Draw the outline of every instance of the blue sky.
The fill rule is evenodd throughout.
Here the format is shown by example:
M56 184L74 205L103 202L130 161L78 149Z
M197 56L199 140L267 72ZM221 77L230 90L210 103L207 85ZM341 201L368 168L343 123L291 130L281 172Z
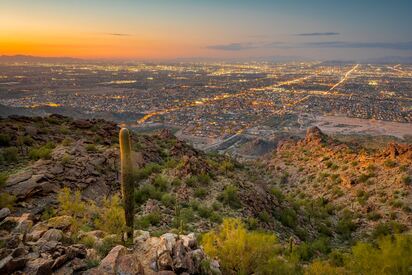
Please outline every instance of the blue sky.
M279 0L268 1L200 0L153 0L149 1L129 0L75 0L67 1L45 0L1 0L0 5L0 41L6 50L0 49L0 54L47 54L47 47L50 47L50 55L65 55L86 57L125 58L159 58L198 57L235 58L275 56L299 56L318 59L356 59L368 57L395 56L412 56L412 1L400 0L387 1L355 0L340 1L328 0Z

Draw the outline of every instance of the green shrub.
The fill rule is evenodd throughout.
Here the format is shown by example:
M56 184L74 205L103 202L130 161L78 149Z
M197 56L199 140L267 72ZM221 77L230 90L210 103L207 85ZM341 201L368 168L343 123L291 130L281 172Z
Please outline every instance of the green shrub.
M199 216L203 218L208 218L212 215L213 211L212 209L206 206L199 206L197 211L198 211Z
M15 201L16 201L16 197L13 195L6 193L0 193L0 209L6 207L10 209L13 209Z
M167 207L172 207L176 202L176 197L168 193L166 193L162 195L161 200L163 204Z
M227 185L229 186L226 186L222 193L219 195L218 199L223 203L233 208L240 208L241 206L240 199L239 201L238 195L238 191L236 187L232 185Z
M395 221L390 221L392 222L383 223L379 223L372 232L372 234L371 234L373 239L377 239L385 236L397 234L404 232L407 228L406 226L399 223Z
M197 185L198 181L198 177L193 175L191 176L190 177L186 179L186 185L190 187L195 187Z
M70 189L67 187L65 187L59 191L57 195L57 199L59 203L60 208L63 214L75 217L80 217L84 216L86 209L86 204L81 200L81 196L80 191L76 190L78 191L72 193Z
M85 146L87 152L97 152L98 150L96 145L94 144L87 144L86 147Z
M84 235L84 237L80 239L80 243L84 244L87 248L93 248L95 245L96 241L94 237L86 235L85 237Z
M402 178L402 182L407 185L412 184L412 180L411 176L407 175L404 175Z
M8 175L6 173L2 172L0 172L0 188L4 186L8 178Z
M348 239L351 237L351 233L357 228L356 224L352 221L352 213L349 211L345 210L340 218L340 219L337 224L336 229L337 233L341 235L343 239Z
M376 248L374 245L367 243L358 243L352 248L351 253L345 260L345 268L352 274L410 274L412 263L412 236L408 235L395 235L394 239L390 237L385 237L379 240Z
M51 158L51 154L54 147L54 145L53 143L49 143L41 147L35 148L31 148L29 151L29 158L33 160L44 159L49 159Z
M259 218L262 222L266 223L270 222L271 218L271 215L266 211L261 211L259 214Z
M384 161L384 165L389 168L397 167L395 166L397 165L396 161L388 159Z
M383 217L378 213L373 211L368 213L367 212L367 217L369 220L376 221L380 219L381 218Z
M297 223L297 215L294 209L292 208L285 208L280 214L280 220L283 225L293 228L295 228Z
M220 171L226 174L230 171L233 171L235 167L234 163L229 160L224 160L221 164L219 168Z
M202 198L206 197L208 191L204 188L202 187L198 187L195 189L195 193L194 193L197 198Z
M2 147L6 147L10 145L11 137L7 134L2 134L4 133L0 134L0 146Z
M110 250L118 244L120 244L120 241L118 237L114 238L114 237L107 236L109 237L105 237L102 241L102 244L98 246L97 247L97 251L99 255L103 258L110 252Z
M103 201L103 207L99 208L98 215L94 222L95 222L97 228L106 232L120 236L122 233L126 232L126 224L124 210L122 206L122 201L118 195L114 195L114 196Z
M151 174L160 172L162 168L159 164L155 163L149 163L142 168L138 169L134 172L134 176L137 181L144 180L142 179L147 179Z
M8 147L3 150L3 157L4 159L7 163L16 162L18 158L18 151L17 147Z
M200 184L204 185L208 185L210 183L211 179L209 174L201 173L201 174L197 176L197 179Z
M146 202L149 198L152 199L158 200L160 201L164 193L158 190L151 184L145 184L141 186L134 192L134 197L136 204L140 205Z
M277 187L274 187L271 189L271 193L280 201L284 200L284 195L282 191L278 188Z
M202 244L205 252L212 258L216 257L219 259L223 274L251 274L257 271L259 267L265 264L277 254L277 240L275 235L261 232L250 232L246 230L244 224L238 219L227 218L229 219L224 219L223 224L216 229L205 234L202 238Z
M161 219L161 217L160 213L156 211L141 217L138 220L137 218L136 224L138 228L143 229L147 229L150 225L155 226L156 226L160 223Z
M160 175L158 175L154 178L153 183L153 184L156 188L157 189L163 192L167 191L169 188L169 184L167 180L164 176Z

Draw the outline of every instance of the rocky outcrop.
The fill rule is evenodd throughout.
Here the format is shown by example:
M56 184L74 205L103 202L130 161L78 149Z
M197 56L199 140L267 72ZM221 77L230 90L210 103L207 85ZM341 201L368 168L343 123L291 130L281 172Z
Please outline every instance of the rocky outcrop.
M383 150L382 155L384 157L390 158L394 160L397 159L401 159L407 161L407 160L412 161L412 145L410 144L403 144L391 143Z
M61 267L65 266L66 271L70 270L62 274L71 274L75 271L79 271L86 268L86 264L80 264L85 258L87 254L85 246L80 244L70 244L66 241L70 239L60 229L51 228L45 223L38 223L33 226L32 214L27 213L20 216L10 216L0 223L0 239L6 246L0 249L0 274L11 274L18 271L24 274L50 274L59 271Z
M198 245L194 234L184 235L178 235L171 233L167 233L159 237L148 237L146 234L146 238L135 239L134 254L140 259L144 270L144 274L208 274L208 272L213 271L213 274L221 274L219 267L219 262L209 259Z
M122 274L126 275L153 274L220 274L219 265L217 261L209 259L198 245L194 234L182 235L167 233L159 237L151 237L147 231L134 231L134 245L128 248L122 245L115 245L101 261L94 248L88 249L82 244L76 244L71 241L70 234L64 221L72 217L64 216L56 217L43 222L34 223L30 214L27 213L23 215L7 217L0 225L0 239L5 245L0 251L0 274L46 274ZM99 230L80 233L77 238L92 237L97 245L102 244L105 238L111 235ZM91 261L99 261L98 267L90 268L87 263Z
M328 137L324 134L323 133L318 127L314 126L307 129L305 137L303 141L304 144L312 144L319 145L326 141L327 141Z

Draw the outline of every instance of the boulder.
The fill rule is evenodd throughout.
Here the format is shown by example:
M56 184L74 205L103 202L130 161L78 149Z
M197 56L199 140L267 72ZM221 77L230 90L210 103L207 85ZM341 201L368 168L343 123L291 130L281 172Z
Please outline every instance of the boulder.
M171 252L173 248L176 243L176 238L177 240L178 235L173 233L164 233L160 238L162 242L163 240L166 249Z
M30 232L26 236L28 241L36 241L40 239L43 235L49 228L45 223L37 223L37 224L33 226Z
M15 174L13 174L8 177L5 185L7 186L11 186L16 184L27 180L31 178L33 174L33 171L31 170L23 170Z
M173 260L171 256L169 251L165 251L160 255L158 257L157 262L157 266L158 270L172 270L173 268Z
M116 274L129 275L139 275L139 274L143 275L144 271L142 266L136 254L128 254L124 255L119 258L116 267Z
M139 242L143 242L150 238L150 233L148 231L138 230L134 230L133 236L134 236L133 242L135 243L135 244Z
M26 264L27 260L27 259L22 257L18 258L15 258L10 255L0 260L0 274L11 274L16 271L19 270L23 269Z
M3 208L1 209L0 210L0 221L4 220L6 217L10 215L11 211L10 212L9 208Z
M60 230L52 228L52 229L47 230L42 236L39 240L39 242L59 241L61 241L63 238L63 232Z
M116 274L116 268L118 261L121 256L125 255L127 251L126 247L125 247L121 245L116 245L101 262L98 268L100 270L107 273L108 274Z
M49 227L54 228L61 229L63 230L67 228L72 224L73 220L73 218L69 216L65 215L64 216L60 216L54 217L48 220L47 225Z
M55 260L42 258L36 258L38 259L31 260L26 263L26 267L23 271L24 274L43 275L47 275L52 273L52 266Z

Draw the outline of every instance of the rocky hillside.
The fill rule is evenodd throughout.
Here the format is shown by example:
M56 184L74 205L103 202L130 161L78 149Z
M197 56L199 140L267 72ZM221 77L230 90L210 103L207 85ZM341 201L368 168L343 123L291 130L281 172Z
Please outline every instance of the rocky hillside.
M299 263L295 268L295 259L306 262L317 256L323 255L354 241L392 232L404 231L411 228L411 170L412 150L409 145L392 144L387 148L378 152L370 152L359 147L335 141L314 128L309 129L305 139L300 141L289 140L281 143L273 154L262 160L240 163L228 157L200 152L176 138L167 130L151 134L132 134L134 177L135 226L133 240L124 240L124 214L120 198L118 125L102 120L77 120L59 115L45 117L29 117L14 116L0 120L0 249L0 274L49 274L53 272L59 274L220 274L219 262L207 256L197 242L202 233L217 229L225 217L236 217L251 233L250 238L280 239L280 246L268 254L281 250L275 270L280 262L295 270L302 270ZM262 235L262 231L270 232L271 236Z
M374 151L369 151L353 143L347 144L334 140L321 132L317 127L308 129L305 139L298 141L284 141L272 155L264 160L265 165L269 166L271 171L277 178L277 188L287 195L290 199L303 206L309 214L317 215L316 211L325 211L325 223L329 229L325 232L334 237L335 233L350 237L364 237L380 230L403 230L410 229L412 224L412 145L391 143L387 147Z

